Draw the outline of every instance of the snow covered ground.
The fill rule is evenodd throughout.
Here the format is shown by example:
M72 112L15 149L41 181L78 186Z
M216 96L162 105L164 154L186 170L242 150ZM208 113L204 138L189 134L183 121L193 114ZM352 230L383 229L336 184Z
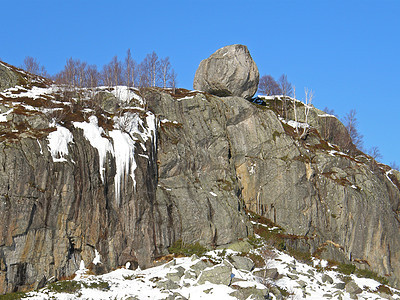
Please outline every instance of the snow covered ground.
M279 299L281 293L284 299L400 299L400 291L388 287L392 295L377 292L381 284L375 280L358 277L354 275L347 276L327 268L327 262L314 259L313 266L302 263L285 253L273 249L269 251L265 267L251 270L239 267L232 258L243 255L231 250L213 250L200 257L195 256L176 258L169 262L155 267L144 270L139 269L133 270L124 267L103 275L89 275L83 263L74 280L55 283L39 291L27 294L28 299L132 299ZM264 252L265 248L251 251L259 254ZM351 286L343 281L345 280L356 283ZM207 271L212 275L204 281ZM230 274L224 274L222 269L226 270ZM60 292L63 288L66 292ZM227 281L223 282L225 276Z

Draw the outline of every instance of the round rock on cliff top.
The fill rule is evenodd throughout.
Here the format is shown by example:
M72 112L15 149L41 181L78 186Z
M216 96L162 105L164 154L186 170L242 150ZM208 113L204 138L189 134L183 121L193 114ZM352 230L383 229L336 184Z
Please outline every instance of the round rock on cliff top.
M194 89L204 91L217 96L239 96L247 99L251 99L257 91L259 80L259 71L246 46L237 44L223 47L212 54L209 58L202 60L196 72L193 85Z

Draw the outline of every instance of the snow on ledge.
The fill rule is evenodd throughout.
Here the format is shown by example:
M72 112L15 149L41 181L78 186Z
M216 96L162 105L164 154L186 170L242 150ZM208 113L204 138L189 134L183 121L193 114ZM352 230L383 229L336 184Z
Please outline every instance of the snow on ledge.
M55 126L57 130L52 132L47 136L48 142L48 148L50 152L54 162L63 162L67 161L64 156L68 155L68 144L73 142L73 136L71 132L66 128L59 125L50 124L50 126Z

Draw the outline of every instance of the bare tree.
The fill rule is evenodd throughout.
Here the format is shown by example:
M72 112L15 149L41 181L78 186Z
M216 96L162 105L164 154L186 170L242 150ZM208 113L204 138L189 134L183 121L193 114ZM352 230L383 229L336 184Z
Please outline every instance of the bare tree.
M151 85L150 74L149 76L150 72L149 67L146 60L143 60L138 66L138 83L139 87L143 88L144 87L148 87Z
M88 66L87 62L82 62L78 59L73 59L72 57L67 60L63 70L54 76L56 82L60 84L64 84L71 87L76 87L80 88L89 86L93 85L93 77L91 83L88 77ZM93 71L94 66L91 66L91 71Z
M86 62L82 62L78 59L75 64L76 70L76 77L77 86L80 88L84 87L87 85L86 76L86 70L87 64Z
M86 86L93 89L99 85L100 77L100 75L97 69L97 66L95 65L88 65L86 69Z
M299 133L298 128L297 117L296 102L297 101L296 98L296 89L294 85L293 87L293 103L294 113L296 125L296 131L297 135Z
M36 58L30 57L31 56L26 56L21 67L21 68L30 73L34 74L38 74L40 69L39 64Z
M124 78L125 83L128 88L133 87L135 86L136 68L136 63L132 58L130 49L128 49L127 52L126 59L125 57L124 72Z
M382 157L382 156L378 147L377 146L373 146L368 152L369 155L375 160L381 159Z
M171 74L170 73L171 64L169 60L169 57L164 58L166 59L161 59L160 62L160 72L163 89L167 87L168 80Z
M282 114L286 119L287 117L287 96L291 97L293 95L293 91L291 83L287 80L287 76L286 74L282 74L279 79L278 82L281 92L283 96L282 103Z
M153 51L152 53L147 55L145 59L146 60L147 58L147 63L149 67L150 75L150 83L152 87L155 87L157 84L157 79L159 72L159 63L157 54Z
M345 126L349 133L351 139L353 143L358 149L362 150L363 148L363 135L358 132L358 122L356 116L356 110L352 109L344 118L344 122Z
M391 162L390 162L389 166L393 169L394 169L398 171L400 170L399 167L395 161Z
M170 73L169 80L169 85L172 89L172 91L175 95L175 91L177 86L177 75L173 68Z
M282 92L278 84L275 80L271 75L263 75L260 79L258 88L260 93L261 93L268 96L274 95L278 95L282 94Z
M323 110L324 112L330 115L336 116L335 113L335 111L334 110L327 107L326 106Z
M323 129L323 133L322 131L323 137L326 141L333 142L335 138L336 135L337 137L337 129L338 123L335 117L336 115L334 110L327 107L326 106L323 110L327 115L323 117L323 125L324 123ZM331 117L327 116L329 115L333 116Z
M293 95L293 89L291 83L288 81L287 76L286 74L282 74L279 79L278 82L282 95L292 97Z
M49 77L49 75L46 70L44 66L41 66L37 59L30 56L26 56L21 67L23 69L29 73L35 74L38 75L45 77Z
M313 91L308 89L309 88L305 88L305 123L308 123L308 117L310 109L312 104L312 100L314 95Z
M307 125L308 121L308 117L309 113L312 103L313 95L313 91L308 89L309 88L305 88L305 101L304 106L305 112L304 110L305 118L305 122ZM307 137L309 132L309 128L308 127L304 127L303 132L300 137L301 139L305 140Z
M122 84L122 66L117 56L114 56L111 61L107 64L103 66L102 75L103 82L105 85L110 87L115 86Z

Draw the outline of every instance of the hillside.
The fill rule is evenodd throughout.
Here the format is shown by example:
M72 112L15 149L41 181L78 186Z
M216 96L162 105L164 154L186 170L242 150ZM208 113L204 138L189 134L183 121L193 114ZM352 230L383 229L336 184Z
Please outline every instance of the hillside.
M70 278L83 265L95 274L102 274L129 263L132 269L153 267L155 260L168 254L168 248L181 239L186 244L198 243L211 249L258 235L280 250L307 253L336 264L352 264L356 269L372 271L395 287L400 285L399 245L400 235L398 218L400 194L400 174L359 151L352 145L344 126L334 117L289 98L263 97L261 106L239 97L218 97L204 92L150 88L139 90L120 86L82 89L56 85L49 81L26 73L4 63L0 63L0 163L0 294L40 288L50 281ZM248 211L265 217L284 230L272 236L250 222ZM99 254L102 264L92 263ZM297 103L295 124L293 103ZM141 271L127 271L126 277ZM309 113L305 124L305 113L308 109Z
M151 268L131 270L129 264L111 272L98 276L91 274L82 261L73 280L52 282L36 292L7 294L8 297L40 300L49 299L169 299L273 299L400 299L400 291L386 286L384 279L371 272L353 269L351 265L341 264L336 266L327 261L303 255L289 251L279 251L270 245L271 241L257 235L247 241L240 241L216 250L209 251L198 245L184 245L177 243L170 249L172 253L155 262L156 266ZM249 215L255 228L272 234L278 234L281 230L262 218ZM102 264L102 257L97 253L92 263L97 265ZM291 255L296 254L297 259Z

